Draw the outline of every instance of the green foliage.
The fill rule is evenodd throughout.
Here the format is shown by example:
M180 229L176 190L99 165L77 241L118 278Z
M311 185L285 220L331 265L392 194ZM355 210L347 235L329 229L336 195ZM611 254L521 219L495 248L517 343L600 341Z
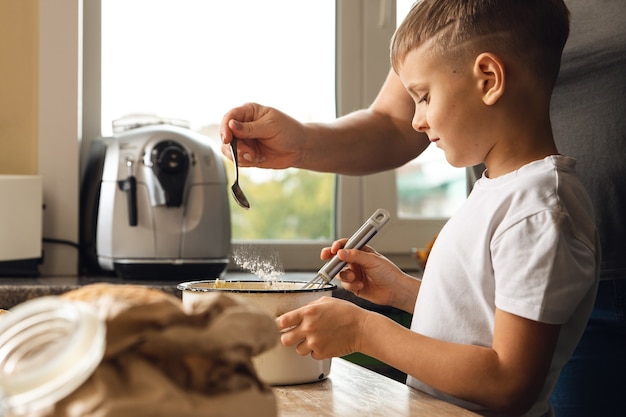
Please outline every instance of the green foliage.
M272 171L271 180L254 180L254 171L243 168L240 172L240 184L251 204L251 208L246 210L237 205L234 199L230 198L233 240L326 240L333 238L333 217L335 186L335 176L331 174L324 174L303 170L288 170ZM232 172L228 171L229 180L232 184Z

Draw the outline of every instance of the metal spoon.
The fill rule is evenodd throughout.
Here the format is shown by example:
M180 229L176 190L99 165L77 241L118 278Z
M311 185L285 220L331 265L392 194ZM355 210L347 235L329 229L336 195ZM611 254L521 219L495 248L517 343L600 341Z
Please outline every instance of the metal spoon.
M242 207L246 209L250 209L250 204L242 190L239 185L238 181L239 177L238 168L237 139L233 135L231 142L231 152L233 161L235 168L235 179L233 184L231 188L233 195L238 204Z

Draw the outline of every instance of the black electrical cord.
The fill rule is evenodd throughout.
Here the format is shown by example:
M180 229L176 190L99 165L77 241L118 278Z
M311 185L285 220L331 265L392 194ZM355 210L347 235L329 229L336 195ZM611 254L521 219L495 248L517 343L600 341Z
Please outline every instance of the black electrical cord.
M80 250L80 247L78 243L67 240L51 238L47 238L43 237L43 243L60 244L69 246L73 247L78 250Z

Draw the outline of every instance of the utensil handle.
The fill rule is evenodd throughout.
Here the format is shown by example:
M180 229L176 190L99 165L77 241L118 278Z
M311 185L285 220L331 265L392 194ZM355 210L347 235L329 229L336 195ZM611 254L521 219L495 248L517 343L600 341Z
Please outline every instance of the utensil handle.
M360 249L365 246L378 231L388 222L390 215L388 211L382 208L376 210L354 234L349 238L344 247L344 249ZM318 276L321 275L326 282L330 282L336 275L347 263L339 259L336 254L332 259L327 262L318 272Z

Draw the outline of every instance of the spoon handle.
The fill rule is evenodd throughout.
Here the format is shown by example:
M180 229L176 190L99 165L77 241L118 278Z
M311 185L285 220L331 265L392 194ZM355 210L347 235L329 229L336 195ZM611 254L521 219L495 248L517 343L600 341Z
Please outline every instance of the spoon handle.
M250 209L250 204L248 200L243 191L239 185L239 169L237 149L237 138L233 136L231 140L231 153L233 161L235 168L235 178L234 182L231 187L232 194L238 204L242 207L246 209Z

